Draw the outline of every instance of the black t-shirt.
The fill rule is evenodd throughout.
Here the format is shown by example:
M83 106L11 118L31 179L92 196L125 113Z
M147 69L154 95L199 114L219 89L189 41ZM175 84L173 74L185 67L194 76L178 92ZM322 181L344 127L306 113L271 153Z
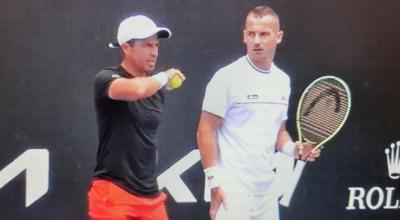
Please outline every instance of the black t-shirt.
M108 96L108 88L112 81L120 77L129 78L133 77L120 66L106 68L100 71L95 78L95 106L97 114L97 118L99 137L99 143L97 155L97 164L94 173L95 178L105 179L109 180L130 192L137 195L146 196L153 196L159 193L156 176L157 153L156 148L156 131L161 119L162 107L164 103L164 96L161 90L152 96L144 99L129 102L110 99Z

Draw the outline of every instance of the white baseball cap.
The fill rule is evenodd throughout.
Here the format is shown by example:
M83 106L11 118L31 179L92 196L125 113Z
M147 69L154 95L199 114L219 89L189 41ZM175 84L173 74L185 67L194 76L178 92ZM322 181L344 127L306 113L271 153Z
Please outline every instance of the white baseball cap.
M147 17L143 15L135 15L137 16L132 16L125 19L121 22L118 29L117 38L117 42L111 43L108 46L111 48L117 48L122 44L134 39L144 39L152 36L156 34L158 38L169 38L172 33L168 28L164 27L157 27L154 21Z

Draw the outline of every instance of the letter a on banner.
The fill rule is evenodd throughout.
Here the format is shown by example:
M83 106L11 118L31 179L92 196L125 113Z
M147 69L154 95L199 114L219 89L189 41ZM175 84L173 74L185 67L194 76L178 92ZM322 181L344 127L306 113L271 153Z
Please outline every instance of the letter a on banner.
M21 172L26 171L26 189L25 206L28 207L33 203L43 196L48 190L49 180L49 154L48 150L44 149L29 149L22 154L0 171L0 189L9 182L21 173Z

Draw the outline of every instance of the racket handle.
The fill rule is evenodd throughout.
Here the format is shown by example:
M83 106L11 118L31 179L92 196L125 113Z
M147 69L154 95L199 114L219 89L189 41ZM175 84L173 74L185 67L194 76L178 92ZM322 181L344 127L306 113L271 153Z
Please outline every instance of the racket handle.
M303 161L307 162L307 160L312 153L316 150L318 149L322 149L324 147L321 145L319 146L317 146L312 149L307 155L305 159ZM301 160L301 155L300 158Z

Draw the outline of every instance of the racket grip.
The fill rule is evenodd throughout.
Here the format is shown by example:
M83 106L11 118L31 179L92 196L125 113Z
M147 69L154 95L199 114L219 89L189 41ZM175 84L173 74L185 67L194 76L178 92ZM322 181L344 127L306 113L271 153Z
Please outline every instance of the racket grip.
M307 160L309 157L315 150L320 149L322 149L320 148L324 146L317 147L319 146L315 147L306 155L306 156L304 160L301 161L307 162ZM298 157L301 159L301 156Z

